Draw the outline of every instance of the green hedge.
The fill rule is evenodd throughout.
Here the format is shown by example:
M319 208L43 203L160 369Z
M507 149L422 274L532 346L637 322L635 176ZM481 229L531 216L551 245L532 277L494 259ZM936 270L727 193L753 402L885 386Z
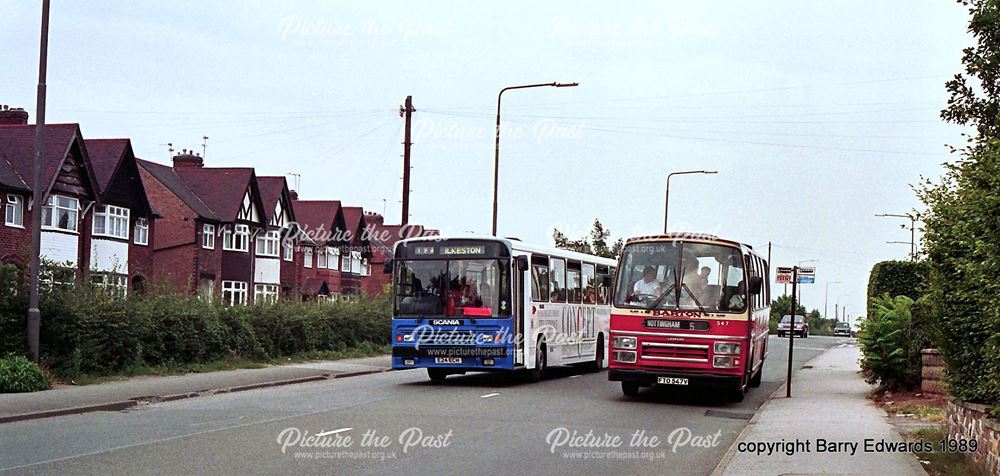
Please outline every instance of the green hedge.
M869 316L873 309L874 300L887 294L892 297L899 296L906 296L915 301L923 295L926 284L928 269L927 263L920 261L901 261L893 260L879 262L874 265L870 273L867 294L867 307Z
M50 387L47 375L34 363L23 356L11 355L0 359L0 393L7 393L30 392L45 390Z
M336 351L369 344L388 345L391 324L389 307L386 299L341 301L332 303L282 303L258 306L230 306L208 303L198 299L169 294L123 299L102 292L83 289L72 291L54 291L42 294L41 360L57 377L66 378L81 374L103 375L123 372L133 368L204 363L229 357L256 359L275 358L312 351ZM9 306L0 305L0 352L24 353L26 307L13 300Z
M858 337L863 356L861 360L862 373L869 383L877 383L887 389L913 388L920 384L921 360L921 346L914 343L912 312L914 300L906 296L891 297L886 294L873 300L873 311L859 322L860 326Z

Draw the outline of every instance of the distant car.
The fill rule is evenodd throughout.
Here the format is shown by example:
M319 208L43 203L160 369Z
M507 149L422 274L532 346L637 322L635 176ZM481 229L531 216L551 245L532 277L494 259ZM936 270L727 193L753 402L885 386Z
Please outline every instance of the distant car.
M853 337L852 329L850 324L845 322L840 322L835 325L834 331L834 336L838 336Z
M808 338L809 334L809 328L808 324L805 320L805 317L801 315L796 315L795 318L794 329L790 330L791 316L789 315L784 315L778 325L777 332L779 337L783 337L793 331L797 335L804 338Z

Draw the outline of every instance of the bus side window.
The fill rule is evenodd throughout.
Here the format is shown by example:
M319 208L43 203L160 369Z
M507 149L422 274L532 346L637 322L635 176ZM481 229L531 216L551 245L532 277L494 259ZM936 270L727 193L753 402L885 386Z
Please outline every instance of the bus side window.
M551 258L549 274L550 280L550 302L566 302L566 291L565 260L557 258Z
M549 300L549 280L548 257L533 257L531 261L531 292L532 300L545 302Z
M609 287L605 284L609 273L609 268L606 266L598 265L596 268L595 286L596 290L596 303L603 305L608 303Z
M569 303L582 303L581 278L581 263L577 261L569 261L567 267L567 299Z

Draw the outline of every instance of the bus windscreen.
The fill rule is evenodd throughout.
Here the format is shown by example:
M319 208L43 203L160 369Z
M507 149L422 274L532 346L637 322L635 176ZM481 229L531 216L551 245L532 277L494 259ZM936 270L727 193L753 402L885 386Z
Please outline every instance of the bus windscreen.
M509 259L416 259L399 261L396 265L395 278L394 315L398 317L506 317L510 316Z
M614 301L616 307L639 309L670 310L694 310L704 312L742 312L746 311L747 295L743 260L740 252L737 248L704 243L678 242L636 243L626 246L623 251Z

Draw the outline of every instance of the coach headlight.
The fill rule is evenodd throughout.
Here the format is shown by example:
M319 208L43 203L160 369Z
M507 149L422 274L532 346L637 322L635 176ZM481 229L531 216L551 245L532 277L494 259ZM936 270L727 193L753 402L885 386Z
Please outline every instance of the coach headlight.
M741 350L741 344L737 343L727 342L714 342L714 355L739 355Z
M637 341L635 337L613 337L612 342L612 347L616 348L627 349L636 349Z

